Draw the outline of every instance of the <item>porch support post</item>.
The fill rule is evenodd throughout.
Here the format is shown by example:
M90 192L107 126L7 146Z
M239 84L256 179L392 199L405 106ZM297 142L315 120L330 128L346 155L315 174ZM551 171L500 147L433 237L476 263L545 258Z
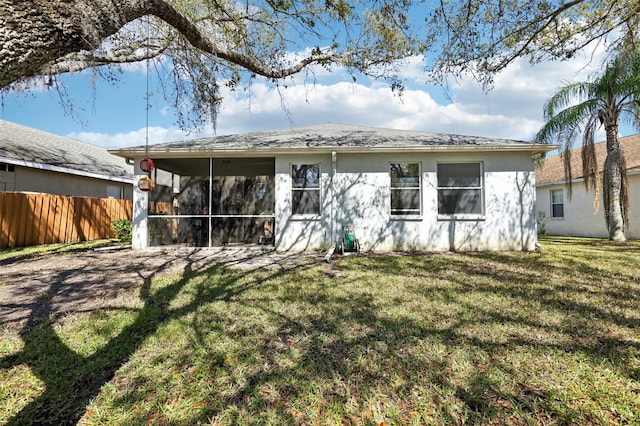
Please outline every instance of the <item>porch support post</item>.
M209 157L209 189L208 200L209 198L208 207L208 216L206 219L208 223L207 227L208 233L208 241L207 246L212 247L212 217L213 211L212 213L212 208L213 202L212 204L214 173L213 157Z
M135 181L133 191L133 200L132 243L132 249L146 249L148 246L148 232L147 227L148 205L148 193L138 189L138 181L146 175L137 175Z

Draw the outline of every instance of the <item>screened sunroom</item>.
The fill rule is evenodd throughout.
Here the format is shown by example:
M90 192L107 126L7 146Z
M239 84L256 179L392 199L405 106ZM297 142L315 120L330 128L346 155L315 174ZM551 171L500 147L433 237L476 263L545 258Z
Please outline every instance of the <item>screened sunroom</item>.
M147 225L149 246L178 245L204 247L212 247L236 244L257 244L274 245L275 199L274 178L275 158L152 158L156 168L150 174L155 187L148 193L148 208Z

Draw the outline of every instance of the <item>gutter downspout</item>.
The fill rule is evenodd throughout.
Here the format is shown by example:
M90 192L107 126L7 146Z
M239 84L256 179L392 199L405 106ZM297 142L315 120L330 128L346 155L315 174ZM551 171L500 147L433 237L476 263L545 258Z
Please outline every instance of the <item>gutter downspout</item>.
M335 198L336 193L335 186L335 178L337 173L337 169L336 165L337 161L337 155L336 151L332 151L331 156L331 160L332 164L330 178L329 187L331 192L330 197L330 239L332 243L328 250L327 254L323 257L325 262L329 262L334 253L336 249L337 243L337 239L335 235L335 223L336 219L335 208Z
M331 181L331 187L332 191L331 202L331 239L334 247L337 242L336 233L336 214L335 209L336 199L336 191L335 184L336 186L337 164L337 152L332 150L331 157L332 164Z

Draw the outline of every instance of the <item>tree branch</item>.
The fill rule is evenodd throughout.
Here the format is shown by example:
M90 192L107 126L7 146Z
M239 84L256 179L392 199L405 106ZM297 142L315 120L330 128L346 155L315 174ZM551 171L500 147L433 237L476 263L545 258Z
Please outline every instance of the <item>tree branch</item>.
M306 67L314 63L347 62L351 58L351 54L337 54L328 50L313 50L313 54L299 61L292 66L279 69L274 69L260 64L257 58L248 56L243 54L225 49L204 35L196 25L167 2L163 0L149 0L149 13L159 18L180 32L191 45L202 52L238 65L255 74L274 79L279 79L296 74Z

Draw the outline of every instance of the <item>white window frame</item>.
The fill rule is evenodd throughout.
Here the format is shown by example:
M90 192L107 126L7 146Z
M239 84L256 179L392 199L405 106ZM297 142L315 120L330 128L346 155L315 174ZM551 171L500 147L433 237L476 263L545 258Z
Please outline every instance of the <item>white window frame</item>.
M399 219L410 217L422 217L422 212L423 204L422 166L421 162L401 161L393 161L389 163L389 182L390 186L389 199L389 213L392 218ZM417 186L393 186L392 171L392 166L397 164L406 165L417 165L418 167ZM398 209L394 210L392 200L394 191L400 191L398 190L414 191L418 191L418 196L419 202L418 209L406 209L402 210Z
M447 161L445 162L437 162L436 167L437 202L436 206L439 219L473 219L484 218L486 210L485 203L485 189L484 166L483 161ZM480 213L440 213L440 198L441 190L475 190L479 191L480 197ZM440 165L459 165L461 164L473 164L479 166L479 186L440 186L438 173Z
M564 211L564 193L563 189L553 189L549 191L550 197L550 215L551 219L564 219L565 216ZM557 216L555 215L554 206L556 206L557 205L561 205L562 207L562 215ZM562 198L560 203L556 202L554 202L554 193L558 193L562 196L560 197Z
M320 162L297 162L295 163L290 163L289 168L291 183L290 199L291 205L291 213L293 217L315 218L321 216L322 204L322 170ZM293 168L296 166L315 166L318 170L318 187L306 188L299 188L295 187ZM294 192L317 192L318 202L318 211L309 213L297 213L294 209Z

